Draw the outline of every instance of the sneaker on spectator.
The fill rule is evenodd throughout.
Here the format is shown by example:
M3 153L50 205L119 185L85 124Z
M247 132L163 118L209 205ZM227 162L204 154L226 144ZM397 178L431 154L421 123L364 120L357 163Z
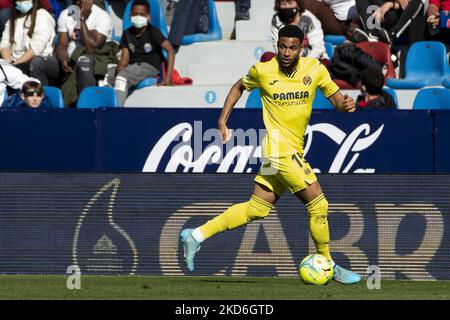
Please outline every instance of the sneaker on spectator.
M369 34L367 33L363 30L359 28L355 28L353 31L353 37L356 42L360 42L369 41Z
M389 45L391 45L392 41L392 39L390 35L387 30L383 28L379 28L372 31L371 34L372 34L378 38L378 40L386 43Z
M248 20L250 19L249 8L243 7L239 7L236 12L235 19L236 21L243 20Z

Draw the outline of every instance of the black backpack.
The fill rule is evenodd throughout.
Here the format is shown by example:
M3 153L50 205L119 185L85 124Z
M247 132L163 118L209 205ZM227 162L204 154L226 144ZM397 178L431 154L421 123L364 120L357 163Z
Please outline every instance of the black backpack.
M345 44L335 47L335 48L329 70L333 78L344 80L354 86L360 81L360 72L367 68L373 68L382 71L383 64L375 59L360 48L351 43L352 44Z

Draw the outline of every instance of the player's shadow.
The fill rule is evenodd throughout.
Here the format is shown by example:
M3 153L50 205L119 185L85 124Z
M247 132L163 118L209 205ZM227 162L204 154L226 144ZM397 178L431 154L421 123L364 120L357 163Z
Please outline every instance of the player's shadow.
M224 280L219 279L215 280L209 279L200 279L195 281L198 281L196 282L211 283L259 283L256 281L254 281L242 279L222 279Z

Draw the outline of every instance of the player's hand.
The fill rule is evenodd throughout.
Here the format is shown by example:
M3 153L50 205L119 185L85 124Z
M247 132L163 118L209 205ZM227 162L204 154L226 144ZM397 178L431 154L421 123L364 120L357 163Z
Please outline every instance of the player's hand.
M343 107L346 112L353 112L356 110L355 101L352 99L354 98L349 97L347 93L346 95L345 93L343 103Z
M231 133L229 129L228 128L225 123L220 123L219 121L218 127L222 139L222 143L224 144L228 141L229 141L231 137Z

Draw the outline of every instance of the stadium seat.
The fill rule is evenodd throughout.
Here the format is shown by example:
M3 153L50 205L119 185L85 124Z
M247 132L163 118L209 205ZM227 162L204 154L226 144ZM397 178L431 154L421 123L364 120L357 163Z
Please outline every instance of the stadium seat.
M48 86L44 86L44 90L45 94L49 99L53 108L64 108L64 101L63 96L61 90L57 87Z
M316 92L315 99L314 99L312 108L315 109L334 109L333 105L331 103L322 93L320 89L317 89Z
M365 52L370 55L375 59L380 62L388 65L388 70L386 78L396 78L395 68L394 67L391 56L391 50L388 44L379 41L373 42L366 41L364 42L360 42L355 45L360 48Z
M343 44L345 40L345 36L341 35L325 35L324 37L324 41L330 43L334 45L338 45Z
M246 103L245 108L262 108L262 103L260 95L260 91L259 89L255 89L251 91L248 98L247 99Z
M151 24L159 29L166 38L168 35L168 30L165 21L165 17L164 10L161 5L159 0L149 0L151 19ZM132 25L130 17L131 8L133 1L129 1L125 9L123 17L123 30L129 29Z
M413 105L413 110L420 110L445 109L450 110L450 90L445 88L437 87L432 88L426 88L419 90L414 100Z
M398 97L394 89L388 87L384 87L383 90L385 92L389 94L394 100L395 104L395 108L397 109L399 108Z
M91 86L93 87L88 87L82 90L79 97L77 104L77 108L88 108L111 107L118 107L119 103L117 96L113 88L107 87L103 87Z
M425 86L441 85L449 69L445 44L435 41L421 41L413 44L408 51L405 64L405 79L394 79L390 78L386 81L388 86L395 89L419 89Z
M448 78L447 78L443 80L443 86L450 89L450 77Z
M333 44L329 43L330 42L325 42L325 48L328 56L331 61L332 55L333 57L334 48Z

